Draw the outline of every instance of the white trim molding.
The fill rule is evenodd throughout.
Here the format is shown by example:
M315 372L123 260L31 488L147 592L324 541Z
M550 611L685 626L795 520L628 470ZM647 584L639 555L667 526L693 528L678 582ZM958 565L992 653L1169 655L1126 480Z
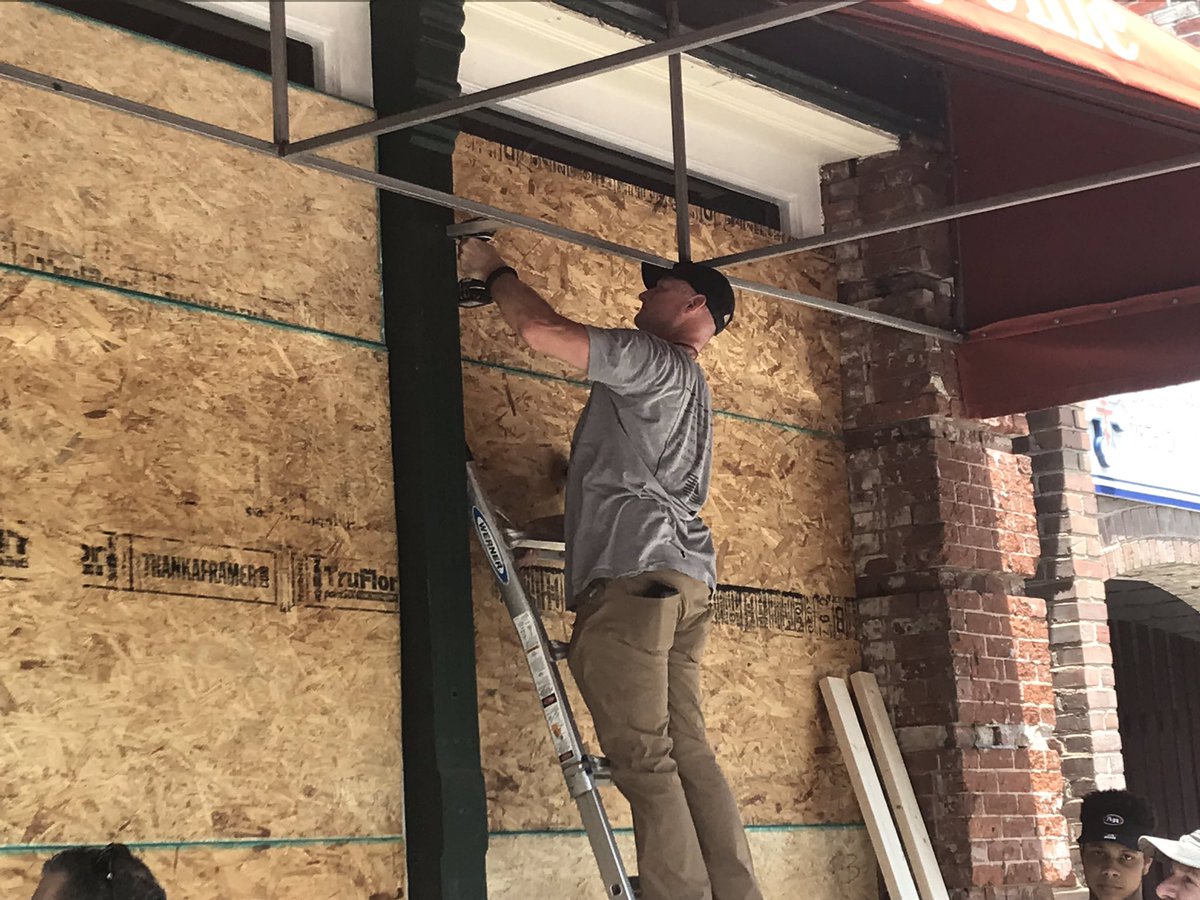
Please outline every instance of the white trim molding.
M823 231L818 170L825 163L891 151L899 145L896 136L851 120L685 55L683 59L684 103L689 171L699 177L779 203L784 230L793 236L806 236ZM479 90L641 45L646 41L544 0L467 0L465 28L466 48L459 68L463 91ZM669 166L672 161L667 62L658 60L538 92L500 105L510 113Z
M699 177L779 204L784 231L794 237L818 234L823 230L818 169L827 163L886 152L898 148L897 136L863 124L685 55L683 59L684 102L689 172ZM469 93L645 44L645 40L544 0L466 0L465 47L459 70L462 90ZM567 134L668 166L672 164L667 60L658 60L527 95L497 106L511 114ZM288 35L313 45L318 89L362 104L371 105L370 16L367 0L289 0L286 5ZM267 29L270 9L266 0L188 0L194 4Z

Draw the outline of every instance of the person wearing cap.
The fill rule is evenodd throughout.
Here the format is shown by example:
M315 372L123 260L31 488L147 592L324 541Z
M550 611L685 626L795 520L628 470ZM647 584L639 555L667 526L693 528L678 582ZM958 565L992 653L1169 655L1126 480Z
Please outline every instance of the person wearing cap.
M126 845L116 843L101 847L72 847L57 853L42 866L41 878L31 900L152 900L166 900L167 894L143 861L134 855Z
M737 803L708 741L701 709L700 663L711 620L710 600L717 580L712 535L698 513L708 497L712 450L712 401L697 355L731 322L735 303L730 282L717 270L687 261L667 269L643 265L644 290L631 328L596 328L563 317L520 279L487 242L467 239L460 244L460 269L465 276L484 280L503 318L530 348L565 362L590 381L590 396L574 432L568 469L565 516L567 605L577 612L567 660L612 768L614 782L628 800L633 814L639 877L643 900L762 900Z
M1140 898L1142 879L1150 868L1151 860L1139 847L1140 837L1155 828L1155 816L1150 804L1142 797L1125 790L1103 790L1090 793L1083 800L1080 815L1082 827L1079 842L1085 880L1091 900L1128 900Z
M1169 863L1170 874L1156 889L1157 896L1163 900L1200 900L1200 828L1175 840L1147 836L1143 836L1139 843L1142 850L1148 855Z

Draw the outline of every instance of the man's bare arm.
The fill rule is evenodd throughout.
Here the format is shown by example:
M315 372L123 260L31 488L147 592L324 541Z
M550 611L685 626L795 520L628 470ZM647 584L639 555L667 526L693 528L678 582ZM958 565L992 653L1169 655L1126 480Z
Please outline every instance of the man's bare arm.
M558 313L534 290L511 273L503 273L491 282L491 294L505 320L533 351L557 358L580 372L586 373L589 359L589 341L585 326ZM467 239L460 244L460 265L464 274L484 280L493 272L504 266L504 261L488 243L477 239Z

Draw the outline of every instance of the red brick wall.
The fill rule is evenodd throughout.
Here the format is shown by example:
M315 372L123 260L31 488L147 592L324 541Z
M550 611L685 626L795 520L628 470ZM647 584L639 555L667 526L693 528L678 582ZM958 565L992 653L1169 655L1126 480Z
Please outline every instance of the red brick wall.
M1027 589L1048 601L1054 683L1058 707L1057 733L1064 757L1067 809L1074 817L1083 796L1095 788L1124 788L1104 581L1108 574L1103 561L1096 493L1090 476L1089 435L1081 406L1067 406L1029 413L1030 435L1021 448L1031 456L1036 488L1035 501L1040 532L1041 558Z
M845 424L859 612L865 665L878 675L948 885L957 900L1050 898L1051 885L1071 880L1059 755L1050 743L1055 715L1045 603L1023 595L1025 579L1034 573L1040 553L1029 458L1013 452L1012 435L1024 432L1022 416L977 423L963 419L953 348L928 338L846 320L842 333ZM945 327L953 327L953 250L950 228L938 225L836 247L841 301ZM948 159L935 143L917 139L893 154L827 167L822 177L829 229L885 220L948 202Z
M850 460L850 498L854 529L853 544L860 597L938 584L931 571L941 567L1032 576L1039 552L1035 514L1030 486L1030 459L1012 453L1010 439L954 422L921 418L860 434L847 443Z
M1200 47L1200 15L1196 15L1190 18L1182 19L1163 28L1178 37ZM1138 15L1146 17L1163 10L1169 6L1168 0L1118 0L1134 11Z
M1167 6L1169 0L1119 0L1139 16L1145 16L1158 11Z

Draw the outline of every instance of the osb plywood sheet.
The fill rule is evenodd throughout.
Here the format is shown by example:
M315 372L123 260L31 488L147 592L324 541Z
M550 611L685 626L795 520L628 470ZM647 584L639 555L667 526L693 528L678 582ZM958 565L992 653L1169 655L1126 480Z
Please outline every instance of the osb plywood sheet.
M396 900L404 897L404 846L398 843L348 844L330 846L218 848L199 847L135 850L135 854L149 866L171 900L229 900L236 897L263 900ZM40 876L41 867L52 853L0 855L0 892L5 898L31 897Z
M720 582L816 594L852 595L849 538L850 526L842 445L775 426L718 415L714 420L714 458L710 500L701 513L712 527L718 551L718 577ZM557 380L530 377L467 362L463 368L467 437L478 460L484 485L505 512L516 522L563 512L563 463L569 452L570 435L588 394L586 387Z
M740 292L734 324L707 348L700 359L710 375L716 407L827 431L840 431L841 401L838 334L830 315L774 298ZM674 212L669 198L463 134L454 153L455 193L476 200L527 214L674 259ZM495 244L508 261L562 313L587 323L610 327L628 326L638 306L636 297L643 290L638 264L516 229L502 231ZM493 307L463 312L463 352L468 357L554 374L568 374L561 364L536 355L520 344ZM827 255L808 254L743 265L731 274L826 298L836 296L833 268ZM700 259L775 243L782 238L770 230L693 208L693 258Z
M858 815L833 738L819 711L817 680L826 674L843 674L857 668L859 650L856 640L819 638L775 629L717 626L710 643L705 666L706 711L714 741L749 822L768 823L855 821ZM844 541L847 522L836 533L828 521L808 528L813 511L827 508L835 485L810 478L810 460L803 453L814 440L779 428L720 418L716 430L713 511L730 510L717 530L721 550L720 581L805 592L846 594L851 584ZM491 826L495 830L574 827L578 821L550 755L544 722L509 620L499 600L485 561L476 553L474 569L480 714ZM569 439L569 430L586 395L582 388L557 381L538 380L469 364L464 367L468 438L480 463L484 486L515 522L561 510L560 486L554 480ZM572 616L552 609L543 616L552 638L567 639ZM782 538L771 554L760 546L766 533L759 523L769 523ZM587 737L592 743L584 704L568 688ZM628 823L628 809L615 796L612 804L617 822Z
M5 411L0 468L6 515L24 517L51 530L102 530L222 544L265 546L353 557L380 564L394 556L394 524L385 358L382 353L330 339L127 298L111 290L64 285L49 277L0 273L0 405Z
M845 676L858 668L859 650L855 641L814 641L800 635L714 626L706 653L703 678L705 714L714 748L737 797L747 824L842 823L861 819L834 737L822 711L817 683L825 675ZM489 825L493 831L580 828L578 816L566 793L532 683L503 606L487 580L491 577L483 559L476 557L475 572L478 684L482 754L489 805ZM586 708L563 667L568 696L586 742L594 752L599 752ZM558 611L542 614L549 636L567 640L574 614ZM620 826L632 825L626 803L614 791L606 801L613 821Z
M865 828L819 829L751 830L748 835L759 881L766 900L793 900L798 896L820 900L877 900L875 861ZM539 895L567 900L594 900L603 890L592 854L583 835L536 834L515 836L492 835L489 845L487 874L490 900L515 900L529 896L530 873L536 873ZM631 834L620 834L617 839L627 866L632 870L635 856Z
M0 92L0 261L378 341L381 321L375 189L269 157L4 80ZM31 3L1 3L0 8L0 60L262 138L271 138L270 81L257 74ZM372 111L314 92L291 90L289 108L295 139L371 119ZM360 143L329 154L368 168L375 166L372 146Z
M0 276L0 536L0 588L9 624L0 635L0 716L4 758L0 779L0 823L5 843L91 840L110 832L132 839L397 833L401 822L395 548L384 366L381 355L359 346L132 299L106 289L69 287L47 277Z
M850 561L850 521L843 445L772 427L719 417L714 420L714 461L710 502L703 511L716 539L720 581L807 593L852 596L854 583Z

